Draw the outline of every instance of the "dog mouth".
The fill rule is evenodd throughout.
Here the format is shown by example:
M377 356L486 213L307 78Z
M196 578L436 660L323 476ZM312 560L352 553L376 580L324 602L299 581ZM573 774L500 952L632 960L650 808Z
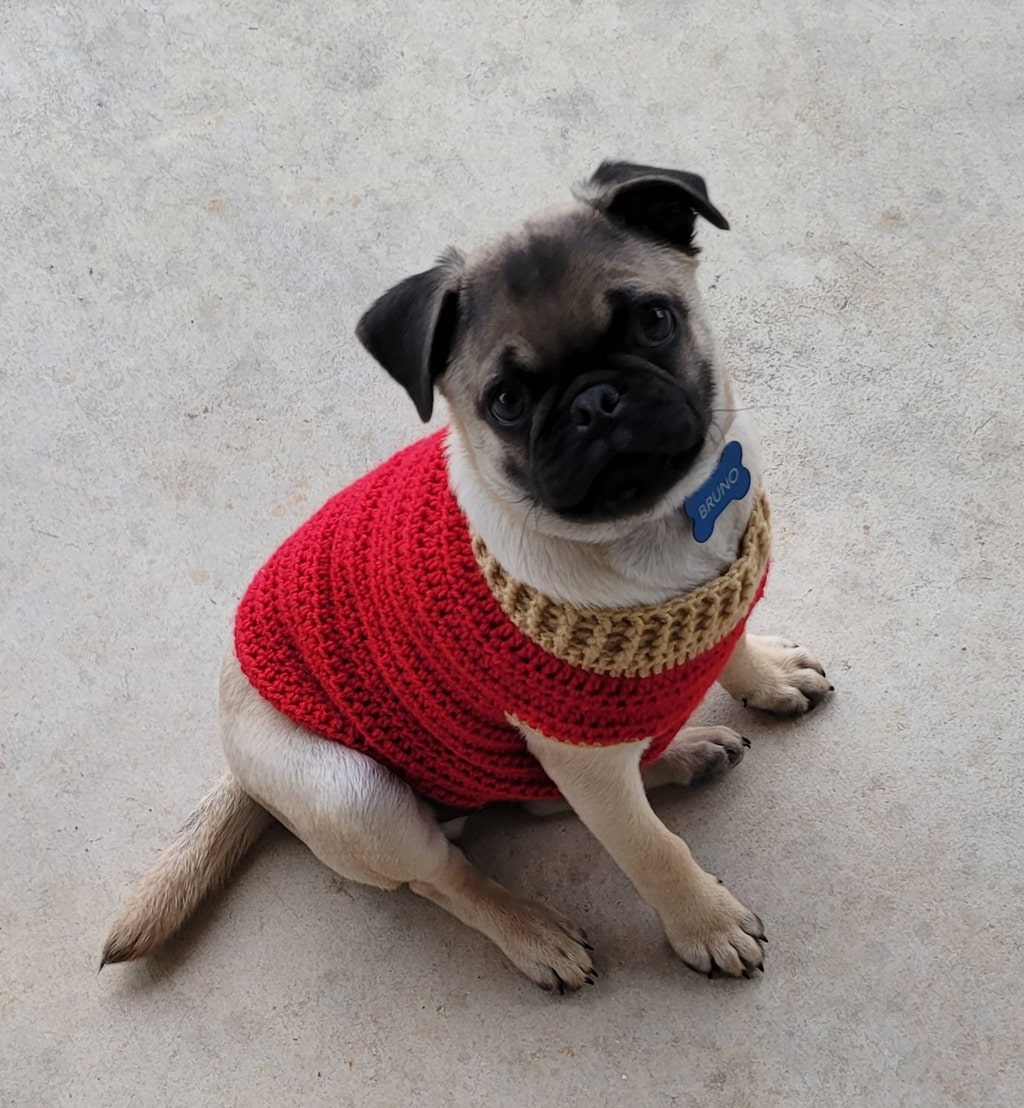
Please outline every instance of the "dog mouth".
M556 486L541 490L540 500L547 507L563 518L579 522L598 522L620 519L643 513L651 507L685 476L703 448L705 438L702 434L697 440L682 450L617 454L597 468L576 469L564 473Z

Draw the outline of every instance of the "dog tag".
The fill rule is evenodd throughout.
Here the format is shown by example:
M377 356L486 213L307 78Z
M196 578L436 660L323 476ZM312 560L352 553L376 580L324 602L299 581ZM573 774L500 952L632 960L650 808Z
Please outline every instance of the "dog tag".
M693 538L700 543L706 542L711 536L717 519L730 503L741 500L749 491L751 484L751 473L742 463L742 445L737 441L730 441L725 447L714 470L707 480L683 502L683 511L693 522Z

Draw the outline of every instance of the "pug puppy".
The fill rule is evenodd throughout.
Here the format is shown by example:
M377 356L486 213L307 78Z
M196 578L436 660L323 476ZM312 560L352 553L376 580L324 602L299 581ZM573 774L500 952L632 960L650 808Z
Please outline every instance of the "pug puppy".
M451 249L433 268L404 280L374 303L357 326L360 340L429 420L436 390L448 402L450 427L402 452L332 500L275 554L245 595L221 678L221 726L228 771L134 890L107 938L102 964L139 958L168 938L227 876L273 818L279 820L340 876L390 890L405 885L492 939L521 972L546 989L571 990L594 981L593 948L582 928L548 905L518 896L476 870L452 841L462 824L444 821L495 801L522 801L540 813L570 806L658 914L673 951L701 974L743 976L764 968L762 921L701 866L652 811L645 790L696 781L737 765L749 743L727 727L682 727L714 679L747 707L788 714L807 712L832 689L819 663L789 640L746 634L745 621L763 587L769 548L768 512L755 433L716 351L696 282L696 217L727 229L700 176L616 161L602 164L568 207L543 213L468 257Z

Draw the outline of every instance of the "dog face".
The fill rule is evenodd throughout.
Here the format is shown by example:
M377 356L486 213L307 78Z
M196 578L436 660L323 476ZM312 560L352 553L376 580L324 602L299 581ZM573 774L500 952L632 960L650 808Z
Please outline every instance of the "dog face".
M702 179L689 174L606 162L582 190L577 205L538 217L468 258L451 250L435 268L403 281L374 304L360 322L357 333L370 352L409 391L423 419L430 417L434 384L448 401L454 424L484 481L508 503L526 505L538 525L559 523L559 530L634 520L678 502L676 491L709 444L715 404L723 390L695 279L694 223L698 213L723 229L729 225L708 199Z

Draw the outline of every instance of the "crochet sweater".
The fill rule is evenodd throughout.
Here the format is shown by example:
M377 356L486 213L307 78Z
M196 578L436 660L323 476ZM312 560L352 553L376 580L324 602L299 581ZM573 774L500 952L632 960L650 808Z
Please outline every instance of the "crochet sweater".
M665 605L590 612L555 602L508 577L473 535L449 487L442 431L408 447L334 497L282 545L255 577L238 609L234 639L241 668L257 691L279 711L310 731L363 752L388 767L429 800L456 810L472 810L490 802L553 798L560 795L511 722L513 718L563 742L598 745L651 738L643 761L658 758L721 672L763 587L770 543L766 500L759 493L737 560L725 575Z

